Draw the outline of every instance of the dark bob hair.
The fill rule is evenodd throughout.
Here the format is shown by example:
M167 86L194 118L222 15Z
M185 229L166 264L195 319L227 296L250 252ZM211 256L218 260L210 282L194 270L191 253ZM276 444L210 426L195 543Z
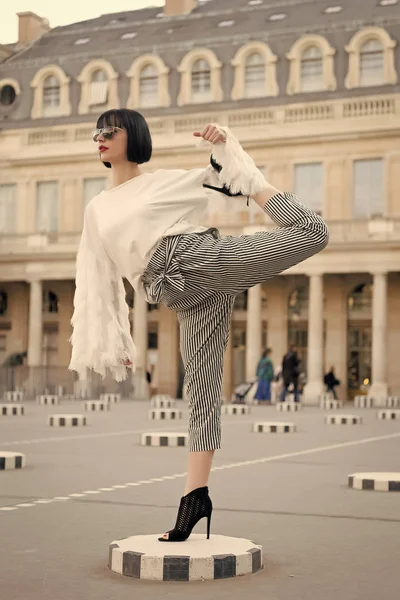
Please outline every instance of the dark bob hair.
M113 109L105 112L98 118L96 127L101 128L109 126L119 127L127 131L127 157L128 161L140 164L150 161L152 154L152 140L148 125L145 119L139 112L128 109ZM102 162L107 168L111 168L111 163Z

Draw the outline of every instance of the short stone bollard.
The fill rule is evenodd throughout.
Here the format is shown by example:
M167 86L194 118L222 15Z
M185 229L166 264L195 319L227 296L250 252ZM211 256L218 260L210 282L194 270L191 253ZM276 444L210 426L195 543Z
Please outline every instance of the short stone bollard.
M37 404L42 405L58 405L59 403L59 397L56 395L39 395L41 396L37 396L36 401Z
M325 417L325 423L331 425L356 425L362 423L362 417L357 415L329 415Z
M26 458L24 454L16 452L12 452L4 451L0 450L0 471L3 470L19 469L25 467L26 463Z
M393 410L387 409L383 410L380 410L377 415L379 420L395 420L400 419L400 410L392 409Z
M227 405L222 405L221 410L222 414L225 415L246 415L250 414L250 408L248 405L236 404L225 404Z
M291 422L257 422L252 424L252 431L256 433L292 433L296 431L296 425Z
M0 404L0 415L3 416L23 416L25 412L25 407L24 405L16 404Z
M111 406L109 402L104 401L100 400L94 400L90 401L85 401L84 406L85 411L97 411L95 412L101 411L105 412L110 410Z
M169 447L186 447L188 440L188 434L186 433L156 432L158 433L143 433L141 436L141 445L144 446Z
M348 476L348 483L349 487L359 490L381 491L388 492L400 492L400 472L369 472L365 473L355 473Z
M72 414L68 415L58 414L60 415L50 415L48 418L48 424L53 427L71 427L86 426L87 423L85 415L76 414Z
M302 409L302 405L298 402L280 402L276 404L276 410L279 412L297 412L301 410Z
M164 409L160 409L154 408L149 411L149 418L152 420L177 420L182 418L182 411L175 409L170 409L166 408Z

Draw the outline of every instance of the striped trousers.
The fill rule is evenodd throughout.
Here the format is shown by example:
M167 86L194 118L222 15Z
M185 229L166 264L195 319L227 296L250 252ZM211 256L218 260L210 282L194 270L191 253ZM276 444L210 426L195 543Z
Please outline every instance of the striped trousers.
M221 396L224 353L227 345L234 302L236 295L272 277L323 249L328 242L328 232L324 221L312 211L300 203L293 194L286 193L273 196L264 207L266 211L280 227L272 231L261 231L251 235L231 236L221 236L215 227L203 232L164 237L153 254L142 277L148 303L162 303L176 311L180 329L180 349L185 371L183 391L189 405L189 451L205 451L219 449L221 445Z

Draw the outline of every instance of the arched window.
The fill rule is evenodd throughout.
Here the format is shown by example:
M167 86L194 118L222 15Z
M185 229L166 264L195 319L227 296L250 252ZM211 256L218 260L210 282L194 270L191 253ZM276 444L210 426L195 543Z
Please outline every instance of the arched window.
M58 114L58 110L60 105L60 85L59 81L55 75L51 75L46 77L43 83L43 116L50 116Z
M316 46L311 46L303 53L301 61L301 71L300 75L301 81L301 92L307 92L316 91L324 89L323 70L323 57L321 49Z
M159 73L155 64L148 64L141 70L140 77L139 102L141 107L151 107L158 106L159 102L159 94L158 90L159 82Z
M98 69L93 72L92 75L89 88L89 94L88 105L91 110L98 111L102 107L106 107L108 102L109 82L107 74L104 70Z
M361 46L360 53L360 86L367 86L384 84L384 49L380 40L376 39L370 39Z
M211 89L211 69L209 63L204 59L200 59L193 64L192 73L192 102L197 103L206 102L212 100Z
M251 98L264 95L265 83L265 61L263 56L259 52L250 54L247 58L245 69L245 98Z

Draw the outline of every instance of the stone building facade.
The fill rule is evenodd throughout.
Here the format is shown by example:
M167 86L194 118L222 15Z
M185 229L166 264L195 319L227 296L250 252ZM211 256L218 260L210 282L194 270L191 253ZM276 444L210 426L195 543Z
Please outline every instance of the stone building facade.
M229 397L236 384L254 379L257 362L265 345L273 348L272 360L278 365L289 343L296 343L308 381L306 393L314 399L323 389L323 372L333 364L341 382L340 397L351 397L362 385L370 385L374 395L400 394L400 373L396 358L400 340L400 88L398 80L400 69L400 5L397 0L284 0L273 5L265 0L166 0L165 7L103 15L88 21L51 29L47 21L32 13L19 13L19 42L0 46L0 363L16 353L27 351L27 366L52 370L61 384L70 385L73 375L66 370L69 360L76 255L86 203L108 183L109 174L100 163L91 136L97 114L111 107L129 107L141 111L149 121L155 149L152 161L144 169L201 167L208 165L208 155L194 143L192 133L210 121L229 126L274 186L295 191L303 202L323 215L330 228L330 244L324 252L237 298L225 361L224 395ZM164 306L150 307L135 301L133 292L127 284L127 301L131 307L133 336L139 348L139 373L152 369L154 391L175 394L182 379L176 316ZM209 208L208 223L224 233L239 235L275 226L253 201L248 208L235 198L224 198Z

